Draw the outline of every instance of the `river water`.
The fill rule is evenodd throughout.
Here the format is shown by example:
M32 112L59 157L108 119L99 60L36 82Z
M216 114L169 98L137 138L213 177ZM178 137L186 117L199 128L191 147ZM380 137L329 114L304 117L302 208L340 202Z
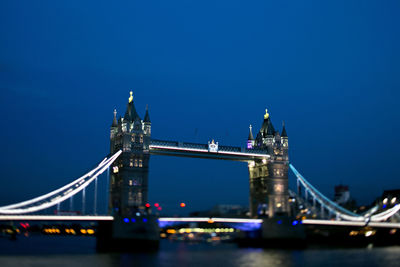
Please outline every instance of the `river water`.
M221 267L236 266L338 266L342 267L349 266L400 266L400 247L375 247L351 249L327 248L310 248L302 250L292 250L245 248L240 248L231 243L191 243L163 240L161 242L160 251L151 253L96 253L95 246L95 237L68 237L46 236L35 236L33 237L20 237L16 242L0 237L0 266L16 266L20 267L29 266L83 266L87 267L92 266L192 266L210 267L215 266Z

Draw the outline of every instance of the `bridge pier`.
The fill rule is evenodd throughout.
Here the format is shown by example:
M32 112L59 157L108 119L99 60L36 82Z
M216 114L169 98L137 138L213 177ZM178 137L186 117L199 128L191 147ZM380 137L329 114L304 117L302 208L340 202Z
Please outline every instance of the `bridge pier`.
M96 245L97 251L102 252L114 252L112 251L120 252L149 251L153 251L159 249L159 233L158 218L153 215L149 215L145 216L136 216L129 218L128 217L124 218L119 216L114 217L114 221L100 221L98 225Z
M306 238L305 227L300 223L302 222L287 216L276 216L272 218L267 218L263 219L262 225L258 231L248 232L242 232L238 239L239 246L252 247L282 248L304 248L306 245Z

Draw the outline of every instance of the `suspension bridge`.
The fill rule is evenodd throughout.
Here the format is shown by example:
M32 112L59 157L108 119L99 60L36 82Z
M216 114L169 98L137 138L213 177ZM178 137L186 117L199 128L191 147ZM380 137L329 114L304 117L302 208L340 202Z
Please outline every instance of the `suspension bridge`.
M110 130L111 153L97 164L92 170L62 187L32 199L0 207L0 221L88 221L99 222L103 243L111 242L115 245L137 239L157 241L159 228L190 223L224 223L248 232L260 229L265 233L264 238L269 238L271 222L282 225L282 218L294 225L319 225L343 227L357 227L400 228L399 215L400 205L394 197L387 206L379 203L363 213L357 213L339 205L324 195L306 179L300 173L289 161L288 152L289 147L288 136L284 125L280 132L273 127L268 111L266 110L261 128L254 139L251 124L246 147L226 146L212 140L205 144L151 139L151 125L148 108L142 121L135 108L131 91L125 115L117 119L116 110ZM246 218L168 217L157 217L152 214L147 200L149 160L150 155L158 155L238 161L247 163L249 174L249 187L250 191L249 214ZM110 174L106 178L109 185L107 192L109 198L107 215L97 215L98 178L106 171ZM60 214L60 207L63 202L69 205L72 212L73 201L77 194L82 194L82 214ZM93 215L87 213L86 194L89 185L94 185ZM294 173L297 183L297 192L290 191L288 186L289 170ZM286 238L287 226L281 226L283 230L274 231ZM42 214L56 207L57 215ZM300 212L300 210L307 210L306 214Z
M112 221L114 216L101 216L95 215L96 211L96 196L94 203L94 214L86 215L31 215L37 212L57 207L63 202L68 204L76 194L81 193L84 200L86 189L91 183L95 185L95 195L97 191L96 185L98 177L109 168L112 163L121 155L122 151L121 150L109 157L104 158L95 168L70 183L55 190L35 198L21 202L0 207L0 221L34 221L38 220L45 221ZM392 206L382 210L378 204L362 214L355 213L340 206L336 203L325 196L313 186L295 169L293 165L289 165L297 179L298 192L297 197L303 194L303 202L313 213L311 214L319 219L307 219L303 220L303 224L322 224L329 225L362 226L368 225L378 227L385 227L400 228L400 222L386 222L400 211L400 205L396 202L392 203ZM188 156L193 156L193 153L202 153L202 157L213 158L224 159L226 151L216 153L210 152L206 149L206 145L200 145L184 146L185 150L176 142L166 142L156 141L149 146L156 153L174 153L178 150L181 155L184 151L188 151ZM198 218L194 217L176 218L159 218L160 225L188 222L207 222L211 220L215 222L244 223L261 224L263 219L239 218ZM250 161L256 158L266 158L269 156L264 154L245 151L241 152L240 149L234 149L227 149L228 155L234 155L235 160ZM303 189L304 193L299 194ZM236 150L231 154L232 150ZM83 214L85 209L83 206Z

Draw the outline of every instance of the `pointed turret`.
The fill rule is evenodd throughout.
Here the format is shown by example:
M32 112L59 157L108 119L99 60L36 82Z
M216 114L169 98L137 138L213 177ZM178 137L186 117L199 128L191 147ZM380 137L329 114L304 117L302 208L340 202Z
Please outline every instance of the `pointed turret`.
M288 137L287 134L285 127L285 123L283 121L283 126L282 130L281 137Z
M249 133L248 140L254 140L254 138L252 132L252 125L250 125L249 128Z
M113 123L112 121L112 127L117 127L118 125L116 116L117 114L117 112L115 108L113 113L114 113Z
M285 126L285 124L283 121L282 125L281 142L283 146L285 151L284 152L284 153L287 159L288 157L287 151L288 149L288 138Z
M247 149L252 149L254 146L255 142L252 132L252 125L250 125L249 128L249 134L247 142Z
M145 124L146 123L150 123L151 122L150 119L148 109L148 105L146 105L146 111L144 119Z

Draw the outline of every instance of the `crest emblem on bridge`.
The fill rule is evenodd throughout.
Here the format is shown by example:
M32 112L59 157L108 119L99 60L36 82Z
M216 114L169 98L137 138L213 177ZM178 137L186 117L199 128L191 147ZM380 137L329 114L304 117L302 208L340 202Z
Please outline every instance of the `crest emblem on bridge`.
M218 142L215 143L214 139L210 142L209 140L208 145L208 151L211 152L217 153L218 151Z

